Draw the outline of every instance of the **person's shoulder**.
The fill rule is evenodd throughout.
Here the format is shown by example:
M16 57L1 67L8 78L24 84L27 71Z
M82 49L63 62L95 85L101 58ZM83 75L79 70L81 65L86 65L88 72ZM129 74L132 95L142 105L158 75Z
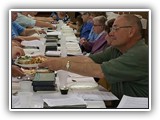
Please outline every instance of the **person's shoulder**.
M91 30L93 26L93 23L89 22L87 22L86 25L86 27L90 29Z
M144 39L142 39L138 41L129 51L133 51L131 52L135 51L139 51L139 53L145 52L146 51L147 53L148 49L148 45L145 44Z
M107 37L105 36L109 33L105 32L104 33L103 32L101 36L103 37Z
M111 46L106 49L107 50L116 51L120 51L116 48Z
M89 21L86 23L91 26L93 26L93 23Z
M19 26L18 22L14 21L12 23L13 26Z
M138 41L136 45L135 45L131 48L125 53L124 54L125 56L129 56L131 58L135 60L144 59L142 60L147 60L148 58L148 54L149 56L148 51L149 53L148 47L144 42L140 40L141 41Z

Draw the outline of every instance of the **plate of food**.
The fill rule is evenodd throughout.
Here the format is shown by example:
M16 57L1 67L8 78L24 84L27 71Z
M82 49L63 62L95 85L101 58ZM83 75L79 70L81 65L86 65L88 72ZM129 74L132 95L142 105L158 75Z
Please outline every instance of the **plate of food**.
M21 68L25 75L31 75L29 76L35 75L36 71L36 69L27 69Z
M24 73L24 74L29 75L35 75L37 73L47 73L51 72L49 69L45 68L31 69L27 69L21 68Z
M47 59L46 58L38 56L38 57L24 56L22 56L20 57L15 60L15 64L20 66L23 67L29 67L27 68L34 67L38 67L38 64L43 62Z

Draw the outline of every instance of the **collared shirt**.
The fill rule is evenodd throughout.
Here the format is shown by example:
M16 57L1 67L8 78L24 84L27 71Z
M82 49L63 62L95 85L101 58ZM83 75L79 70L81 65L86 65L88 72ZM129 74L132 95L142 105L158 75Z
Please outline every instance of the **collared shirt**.
M110 46L107 44L107 40L106 42L105 38L107 34L107 32L103 31L99 34L99 35L98 39L95 41L89 42L91 41L87 42L84 42L83 44L84 50L87 52L91 52L89 53L94 54L98 52L103 51L106 47Z
M83 24L81 29L80 32L80 38L83 38L88 39L89 35L90 32L93 26L93 23L89 22L87 22Z
M98 34L96 34L93 30L93 26L89 34L88 40L89 42L93 42L93 41L97 40Z
M103 34L107 32L105 31L103 31L99 34L98 34L95 40L98 40L101 36Z
M18 23L22 26L26 28L27 27L34 27L36 23L36 20L33 20L33 19L26 16L20 13L18 13L18 18L17 16L16 22Z
M70 21L70 17L66 14L64 18L63 19L59 18L60 17L56 14L58 13L52 12L53 13L49 16L52 17L55 15L56 17L56 21L63 20L64 23L65 21L65 23L69 21Z
M12 22L12 38L17 37L15 36L20 36L20 34L26 29L20 25L16 22L14 22L16 21Z
M101 65L102 70L107 80L111 86L111 90L115 96L116 95L120 100L123 95L127 95L135 97L148 97L149 93L149 66L148 47L145 43L144 40L140 40L131 48L125 53L122 54L118 49L111 47L108 48L104 51L100 53L94 54L89 56L93 61Z

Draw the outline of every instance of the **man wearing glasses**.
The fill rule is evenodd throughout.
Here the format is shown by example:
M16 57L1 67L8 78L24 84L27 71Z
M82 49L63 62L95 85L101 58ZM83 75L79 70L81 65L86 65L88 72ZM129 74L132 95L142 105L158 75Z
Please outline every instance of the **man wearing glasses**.
M109 42L111 46L104 51L96 54L90 55L89 57L83 56L72 57L60 58L50 58L45 62L39 65L41 67L47 67L52 70L57 70L61 69L77 73L83 75L99 78L104 78L108 81L111 86L111 92L115 95L120 99L124 95L140 97L148 97L149 93L149 66L148 47L145 43L142 37L141 33L142 27L141 22L138 17L137 17L133 15L129 14L127 15L122 15L116 18L110 33L108 34Z

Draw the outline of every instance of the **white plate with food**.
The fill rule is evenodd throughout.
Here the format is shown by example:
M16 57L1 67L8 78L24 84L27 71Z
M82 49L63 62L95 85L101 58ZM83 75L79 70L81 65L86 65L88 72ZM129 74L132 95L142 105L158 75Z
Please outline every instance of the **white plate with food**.
M23 67L29 67L27 68L34 67L38 67L38 64L43 62L47 59L43 57L36 57L26 56L22 56L20 57L15 60L15 64L20 66Z

